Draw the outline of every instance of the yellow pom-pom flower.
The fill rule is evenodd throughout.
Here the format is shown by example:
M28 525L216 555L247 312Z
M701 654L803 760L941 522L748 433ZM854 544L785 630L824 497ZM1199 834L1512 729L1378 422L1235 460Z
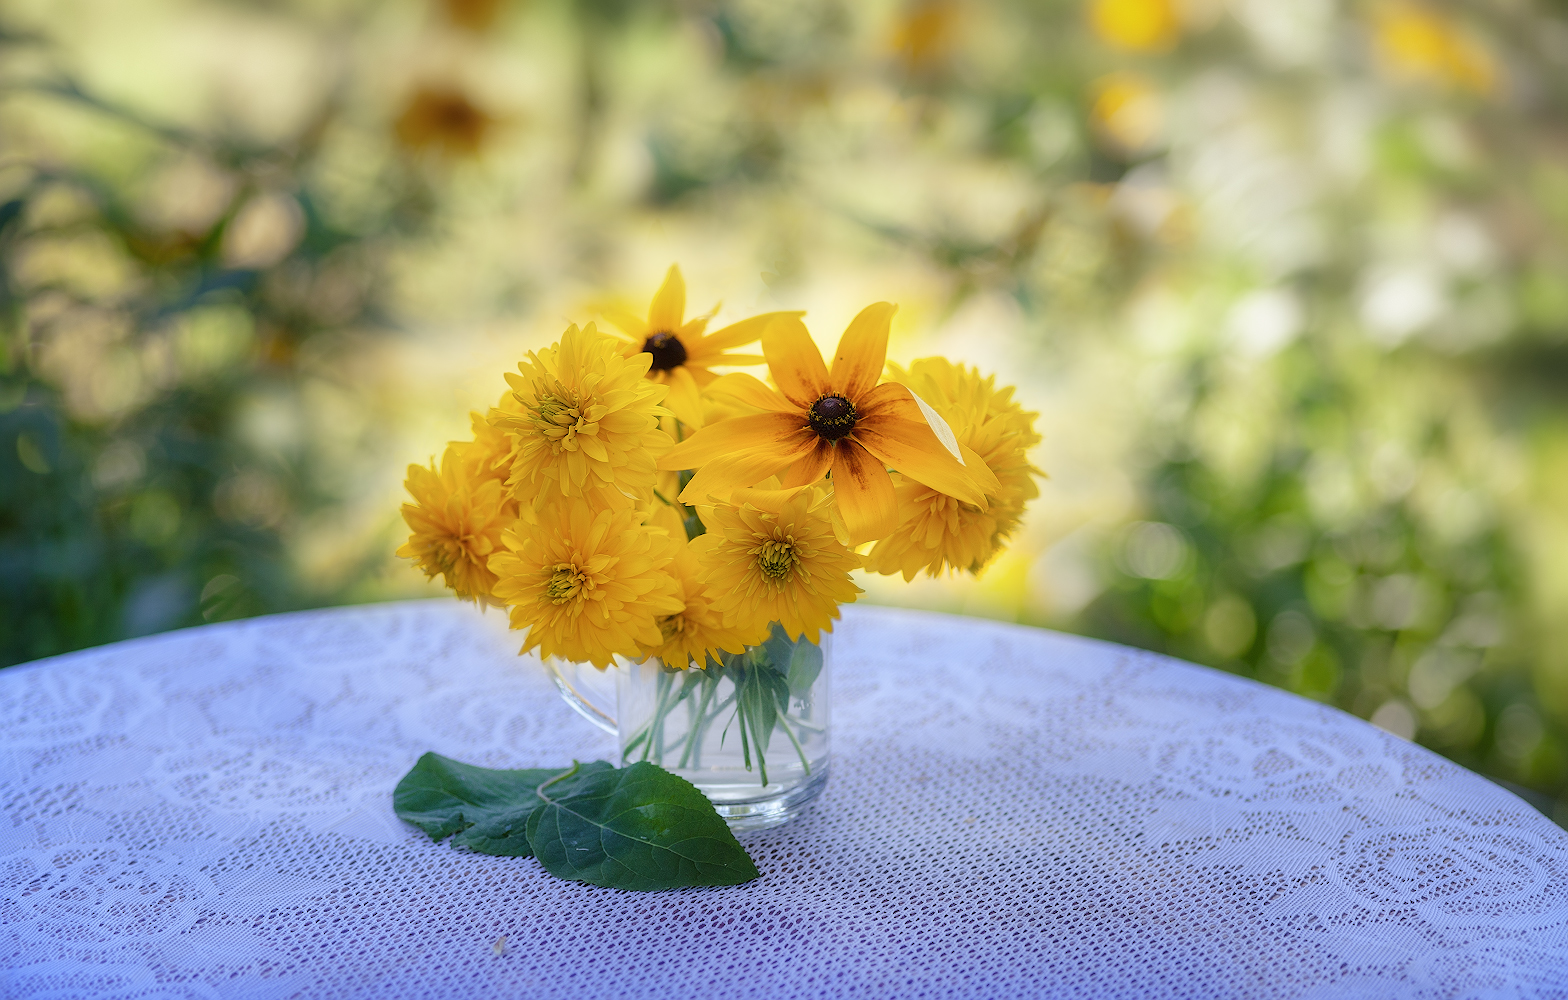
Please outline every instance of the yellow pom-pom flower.
M854 601L860 590L849 577L861 560L834 535L832 491L821 484L787 489L765 488L734 490L729 503L698 507L708 532L691 541L714 602L713 607L749 646L766 641L770 622L778 621L791 638L819 642L821 631L831 631L840 604Z
M396 555L411 559L430 579L441 574L446 585L461 598L481 602L490 596L497 577L486 567L490 556L501 548L502 531L516 518L516 510L497 476L477 474L476 465L483 465L483 445L452 443L443 455L439 466L409 465L405 486L416 502L402 505L402 516L412 532L408 542L398 549Z
M666 667L684 669L693 664L699 668L705 667L710 659L718 661L720 652L739 654L745 651L746 638L738 628L727 625L723 615L716 607L714 591L705 578L695 553L685 541L683 530L677 541L678 552L670 568L676 584L676 595L684 606L681 611L659 617L658 622L662 637L660 644L643 650L647 655L658 658Z
M517 521L502 534L506 550L491 558L489 568L497 577L493 597L510 607L511 627L529 630L522 652L538 649L541 655L608 667L615 656L635 657L664 641L657 618L683 611L669 567L676 551L666 530L646 524L646 513L628 507L614 508L577 500L545 504L530 519Z
M489 413L489 421L507 433L512 443L512 463L507 485L519 499L543 504L552 496L573 497L597 496L605 502L619 503L624 496L644 496L655 484L655 458L670 446L670 438L658 428L658 419L670 413L660 405L667 388L644 379L652 359L647 353L624 357L615 340L600 334L591 323L585 330L571 325L558 343L545 350L530 353L517 374L507 373L511 397Z
M995 556L1020 521L1025 503L1039 494L1035 477L1042 474L1029 463L1027 451L1041 440L1033 425L1037 414L1026 412L1012 398L1013 388L995 389L995 378L939 357L915 361L906 373L891 365L893 377L921 396L948 421L967 461L984 461L1001 487L988 496L989 506L983 510L902 476L895 483L900 522L897 530L877 543L866 557L867 568L886 575L901 573L908 582L923 569L933 577L948 569L977 573Z
M471 442L461 443L459 447L463 458L475 479L495 479L504 483L509 476L512 462L513 446L510 436L502 429L489 421L485 414L471 410L470 419L474 437ZM501 398L504 404L510 396L508 392Z

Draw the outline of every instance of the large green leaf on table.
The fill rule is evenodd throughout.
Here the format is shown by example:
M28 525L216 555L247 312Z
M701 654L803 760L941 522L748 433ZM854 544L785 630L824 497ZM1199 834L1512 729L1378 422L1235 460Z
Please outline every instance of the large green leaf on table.
M555 876L605 887L643 891L686 887L736 885L756 879L759 871L709 801L691 783L652 764L641 761L619 770L599 762L580 766L538 787L536 794L543 804L527 819L527 837L539 862Z
M535 793L540 784L563 772L563 768L500 770L476 767L427 751L394 790L394 808L399 817L423 830L436 842L455 833L452 845L483 853L506 856L527 857L533 855L524 830L529 814L541 803Z

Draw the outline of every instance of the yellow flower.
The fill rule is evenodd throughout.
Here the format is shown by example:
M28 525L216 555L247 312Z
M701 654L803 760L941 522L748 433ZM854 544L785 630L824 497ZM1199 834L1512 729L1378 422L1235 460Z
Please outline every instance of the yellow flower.
M489 415L489 422L506 432L512 443L512 463L507 485L520 500L531 500L537 506L555 496L574 497L600 495L608 502L619 503L624 496L642 496L652 489L655 479L654 457L670 445L668 436L658 429L658 418L670 412L658 405L666 390L643 379L651 360L645 353L623 358L614 339L599 334L592 324L582 331L571 325L558 343L545 350L530 353L517 374L505 375L512 391Z
M651 302L646 319L618 310L606 310L607 317L624 332L628 341L623 353L630 358L646 352L652 358L646 377L670 388L664 404L685 424L694 428L703 426L703 405L700 390L719 377L710 370L713 366L761 364L761 356L724 353L731 349L755 342L775 316L801 316L799 312L761 314L741 321L710 334L703 334L711 315L684 320L686 289L678 266L673 264Z
M831 521L832 492L821 485L781 489L737 489L731 501L698 508L708 531L691 542L713 600L713 607L749 646L763 642L769 634L769 623L777 621L792 638L819 642L821 630L831 631L840 603L853 602L861 590L851 581L850 571L858 567L860 559L836 538Z
M1138 74L1118 72L1096 80L1093 85L1095 96L1090 112L1090 120L1100 135L1123 152L1136 152L1147 148L1158 138L1163 126L1164 110L1159 94L1148 80Z
M395 137L406 148L416 151L434 147L453 157L473 157L478 155L496 122L460 90L449 86L425 86L415 92L395 123Z
M956 45L962 18L965 12L963 4L954 0L913 0L899 13L893 37L893 49L898 54L908 70L915 72L939 67Z
M893 376L913 388L948 420L967 457L972 453L995 474L1000 489L988 495L989 505L984 511L900 476L895 487L901 523L896 531L876 544L866 558L867 568L882 574L902 573L907 582L923 569L933 577L948 569L977 573L998 553L1019 522L1025 503L1040 492L1034 478L1042 473L1029 464L1027 453L1041 438L1032 425L1037 414L1026 412L1012 398L1012 387L996 390L993 377L981 377L980 372L936 357L913 362L907 374L891 365Z
M1496 83L1496 70L1490 53L1443 14L1414 3L1395 2L1384 6L1378 13L1376 21L1376 42L1383 62L1394 75L1433 80L1459 85L1481 94L1491 93Z
M1091 0L1088 13L1091 27L1100 38L1115 47L1135 51L1166 51L1174 45L1180 34L1180 26L1173 0Z
M512 441L503 429L489 422L485 414L471 411L470 418L474 438L471 442L454 443L468 468L471 476L474 480L493 479L503 482L509 477L512 458Z
M659 658L669 668L684 669L693 664L702 669L710 658L716 661L720 652L743 653L747 642L739 629L728 626L715 605L713 588L708 584L691 547L686 543L683 532L676 540L677 554L670 568L676 584L676 597L685 605L681 611L659 617L658 624L663 639L658 645L644 649L645 654Z
M516 522L502 534L506 549L490 559L490 569L498 578L493 590L494 597L509 607L511 628L529 630L522 652L538 649L541 656L563 658L607 668L615 655L633 657L663 641L657 618L683 610L668 568L675 553L668 533L645 523L646 514L629 508L611 508L577 500L549 503L538 510L535 523Z
M711 391L728 393L758 412L713 423L670 450L658 463L662 469L699 468L679 498L684 502L702 503L781 474L785 488L812 484L831 471L835 499L853 545L883 537L897 526L897 505L886 464L941 492L983 507L986 488L994 485L987 470L963 465L955 443L937 436L951 432L903 386L891 381L878 384L885 361L890 321L896 306L879 302L859 313L842 337L830 372L801 320L788 316L769 325L762 344L777 391L748 374L731 374L715 382Z
M497 578L486 566L491 555L500 549L503 529L517 516L499 478L477 476L466 452L475 446L454 443L445 450L439 467L410 465L405 486L417 503L402 505L402 516L412 532L408 542L398 549L396 555L411 559L430 579L442 574L446 586L462 598L480 602L490 596Z

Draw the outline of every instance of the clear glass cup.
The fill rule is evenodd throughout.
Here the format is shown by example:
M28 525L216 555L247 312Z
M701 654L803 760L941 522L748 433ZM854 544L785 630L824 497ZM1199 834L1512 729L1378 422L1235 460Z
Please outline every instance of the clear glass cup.
M702 669L672 670L653 659L618 662L607 671L552 658L545 663L567 703L590 721L617 736L623 766L643 759L688 779L711 800L733 830L760 830L787 822L823 790L828 774L831 653L831 635L824 633L821 643L791 642L777 625L769 641ZM605 708L613 693L613 710Z

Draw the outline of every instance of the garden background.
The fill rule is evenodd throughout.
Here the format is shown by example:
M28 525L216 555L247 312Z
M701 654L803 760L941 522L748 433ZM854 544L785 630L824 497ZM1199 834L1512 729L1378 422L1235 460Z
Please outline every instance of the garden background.
M824 348L869 301L900 302L891 353L897 361L939 352L998 374L1041 419L1036 464L1050 475L1011 549L977 579L863 580L868 599L1036 623L1169 652L1333 703L1506 783L1568 823L1568 3L1539 0L1089 0L4 0L0 29L0 666L164 629L290 609L438 594L395 557L405 463L428 460L503 389L501 372L608 303L643 307L672 261L682 265L695 309L722 303L716 323L765 309L801 308Z

